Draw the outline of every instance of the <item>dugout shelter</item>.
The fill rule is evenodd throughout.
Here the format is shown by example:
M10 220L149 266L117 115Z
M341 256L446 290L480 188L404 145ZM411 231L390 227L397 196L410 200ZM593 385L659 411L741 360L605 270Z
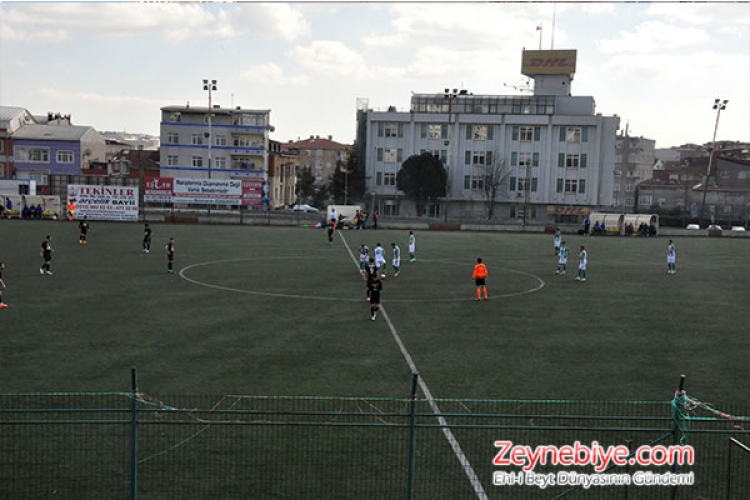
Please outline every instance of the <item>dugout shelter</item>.
M623 234L624 225L623 221L626 214L596 212L592 212L589 217L592 228L597 221L600 225L605 223L605 233L608 235L618 235Z

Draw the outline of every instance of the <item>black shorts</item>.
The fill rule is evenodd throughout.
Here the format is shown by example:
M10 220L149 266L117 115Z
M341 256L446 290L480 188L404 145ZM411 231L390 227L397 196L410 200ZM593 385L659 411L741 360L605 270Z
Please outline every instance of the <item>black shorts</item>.
M370 296L370 304L380 304L380 292L379 290L377 291L371 291Z
M475 281L476 286L485 286L485 284L486 278L476 278Z
M43 253L43 257L45 261L50 261L51 259L51 252L44 251L46 252Z

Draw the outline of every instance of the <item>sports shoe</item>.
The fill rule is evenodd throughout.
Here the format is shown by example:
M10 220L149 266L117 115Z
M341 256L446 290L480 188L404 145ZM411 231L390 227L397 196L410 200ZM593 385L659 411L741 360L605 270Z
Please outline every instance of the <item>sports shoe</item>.
M53 275L53 273L51 271L47 270L46 273L48 275Z
M580 282L581 280L582 282L587 280L585 279L587 278L581 278Z
M564 270L560 273L562 274L566 274L566 271Z
M556 270L555 273L557 275L561 274L560 270Z
M44 274L44 270L45 269L41 268L39 270L42 275Z
M376 318L376 314L374 314L371 316L371 320L374 321L375 321Z
M581 277L579 276L578 275L575 279L579 281L581 280Z
M8 305L4 303L0 303L0 309L3 309L8 307Z
M168 270L169 275L170 274L174 274L174 270Z
M145 252L145 253L149 254L147 253L150 253L150 250L146 249Z

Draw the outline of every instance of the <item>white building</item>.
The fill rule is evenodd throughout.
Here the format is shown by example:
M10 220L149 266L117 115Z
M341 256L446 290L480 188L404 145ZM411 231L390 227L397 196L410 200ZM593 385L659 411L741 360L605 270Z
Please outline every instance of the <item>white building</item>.
M188 106L167 106L161 108L162 115L160 127L160 176L168 177L230 179L260 179L267 180L268 164L269 132L274 130L270 123L270 110L245 110L238 107L230 109L212 106L210 118L207 107L192 107Z
M636 192L637 183L651 179L656 162L655 149L655 140L638 137L628 136L628 126L623 133L617 135L615 143L615 165L612 206L620 211L632 212L635 208Z
M443 216L452 219L466 217L487 218L491 204L494 212L493 219L558 220L575 220L595 207L609 207L612 203L613 176L615 160L615 135L619 125L619 117L597 115L593 97L570 96L570 87L575 69L576 51L524 51L522 72L534 80L534 94L519 96L474 95L465 91L412 95L410 112L359 110L358 147L366 167L367 191L382 215L415 215L415 207L396 187L396 174L409 156L430 152L442 160L448 171L448 200L437 200L428 206L428 215ZM493 203L489 188L494 182L500 183Z

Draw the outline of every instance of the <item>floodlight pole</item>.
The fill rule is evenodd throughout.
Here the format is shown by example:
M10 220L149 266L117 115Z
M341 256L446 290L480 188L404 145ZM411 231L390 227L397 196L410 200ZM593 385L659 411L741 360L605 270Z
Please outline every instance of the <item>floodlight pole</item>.
M208 91L208 110L207 114L208 128L208 178L211 179L211 171L212 165L211 166L212 157L211 159L212 149L212 91L217 91L217 80L203 79L203 90Z
M714 156L716 152L716 138L721 110L725 110L728 100L722 100L718 98L714 102L713 109L717 110L714 132L713 131L712 147L710 151L708 165L705 179L702 203L699 218L699 223L703 220L709 179Z
M446 88L444 92L444 99L448 99L448 122L447 139L443 142L447 148L446 171L445 207L444 222L447 224L450 199L450 177L451 171L450 171L452 151L450 145L451 140L452 108L452 103L454 99L458 97L458 89L452 89Z

